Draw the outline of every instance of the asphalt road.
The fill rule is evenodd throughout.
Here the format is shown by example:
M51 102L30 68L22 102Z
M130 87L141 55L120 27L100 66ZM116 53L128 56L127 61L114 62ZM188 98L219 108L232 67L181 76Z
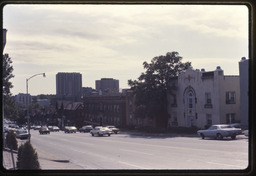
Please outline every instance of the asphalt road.
M62 131L58 132L53 132L49 135L40 135L38 131L31 130L31 142L33 146L37 150L39 157L51 157L60 158L64 160L69 160L73 167L70 169L80 169L84 170L99 169L112 169L116 170L131 169L162 169L166 170L189 169L193 170L196 169L213 169L242 170L247 168L248 164L248 139L242 136L237 138L237 140L225 139L224 140L202 139L198 137L171 137L166 135L160 136L141 135L126 133L114 134L109 137L93 137L88 133L79 133L66 134ZM57 168L59 169L68 169L63 166L63 168Z

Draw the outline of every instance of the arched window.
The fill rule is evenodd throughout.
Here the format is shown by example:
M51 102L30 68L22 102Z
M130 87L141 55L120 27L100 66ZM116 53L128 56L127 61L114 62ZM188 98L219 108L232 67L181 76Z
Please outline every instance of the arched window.
M189 90L186 95L186 100L187 98L186 104L188 109L193 109L194 107L194 101L195 103L194 98L195 100L194 92L191 90Z

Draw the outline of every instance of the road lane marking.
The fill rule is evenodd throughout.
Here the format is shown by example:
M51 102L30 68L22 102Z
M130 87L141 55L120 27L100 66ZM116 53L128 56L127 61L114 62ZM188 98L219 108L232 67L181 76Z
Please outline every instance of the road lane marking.
M153 156L154 154L142 152L137 151L133 150L121 149L119 149L126 152L130 152L140 154L148 155Z

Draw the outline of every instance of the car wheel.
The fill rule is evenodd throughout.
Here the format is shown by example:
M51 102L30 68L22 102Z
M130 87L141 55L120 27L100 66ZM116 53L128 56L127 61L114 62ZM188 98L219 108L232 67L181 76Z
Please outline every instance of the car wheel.
M223 137L219 132L217 135L217 139L219 140L223 139Z
M109 137L111 134L108 134Z
M95 134L91 133L92 136L95 136L93 135Z
M236 135L232 135L231 138L233 140L235 140L236 139Z
M205 137L203 133L200 133L201 138L204 139Z

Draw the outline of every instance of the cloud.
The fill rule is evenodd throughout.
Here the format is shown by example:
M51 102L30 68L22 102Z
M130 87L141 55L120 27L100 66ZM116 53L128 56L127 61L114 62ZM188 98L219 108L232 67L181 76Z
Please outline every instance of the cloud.
M111 77L116 77L126 84L127 79L135 79L144 71L142 65L143 61L150 61L154 56L164 55L168 52L177 51L183 56L184 60L191 61L193 65L200 68L213 69L219 65L228 70L223 65L237 64L236 58L248 55L248 9L244 6L216 6L178 5L91 5L7 5L4 9L4 27L8 29L7 38L7 43L5 51L9 53L14 63L16 76L14 83L19 82L20 75L29 75L39 71L48 73L51 84L55 84L54 80L56 72L80 72L85 75L86 84L94 85L93 80L106 76ZM214 64L214 68L210 67Z

